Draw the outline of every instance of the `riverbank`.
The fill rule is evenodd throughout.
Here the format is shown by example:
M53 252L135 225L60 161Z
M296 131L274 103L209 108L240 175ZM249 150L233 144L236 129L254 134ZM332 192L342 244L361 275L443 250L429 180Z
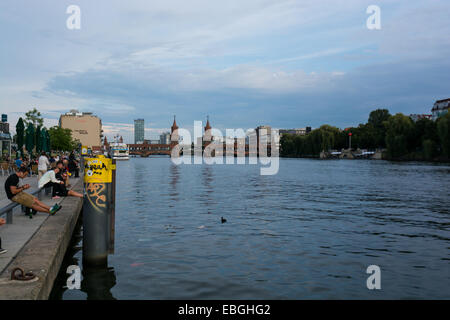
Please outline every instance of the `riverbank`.
M429 159L423 156L413 155L408 155L401 157L390 157L383 153L382 155L373 157L352 157L330 156L319 156L321 155L313 156L304 156L284 155L280 155L280 158L291 159L306 159L329 160L343 159L348 160L358 160L362 159L367 160L367 159L372 160L384 160L398 162L409 162L440 163L444 164L446 163L450 163L450 159L443 157L438 157L431 159Z
M43 300L48 299L71 238L82 208L83 199L72 197L65 197L60 202L62 209L54 216L39 213L31 220L20 212L14 214L13 224L0 227L0 235L2 239L2 246L10 251L0 258L0 296L0 300ZM37 280L27 282L11 281L11 271L17 267L21 268L26 272L31 271L37 276ZM72 189L78 192L83 192L83 178L76 178L71 179ZM46 195L43 201L47 203L51 203Z

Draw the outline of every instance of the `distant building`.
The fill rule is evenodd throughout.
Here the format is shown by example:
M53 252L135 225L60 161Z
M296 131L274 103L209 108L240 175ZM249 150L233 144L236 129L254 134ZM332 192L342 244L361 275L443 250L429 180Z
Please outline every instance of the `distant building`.
M271 126L263 125L264 126L259 126L255 129L256 133L257 143L257 149L259 153L259 147L260 145L264 145L271 146L272 140L272 130Z
M435 121L440 117L446 114L448 111L450 107L450 98L442 100L437 100L434 104L433 108L431 109L432 113L432 120Z
M137 119L135 120L134 121L134 140L135 144L142 144L145 138L144 119Z
M422 119L430 119L431 121L432 117L432 114L410 114L409 117L415 122L416 122Z
M170 132L165 132L160 135L160 142L158 143L163 144L170 144L170 140L171 136Z
M9 123L7 121L7 117L6 120L1 122L0 123L0 132L7 133L11 132L9 130Z
M5 157L10 156L11 152L11 145L12 141L11 136L9 130L9 124L7 121L7 116L6 114L2 114L2 118L0 124L0 159L2 159Z
M90 112L80 112L77 110L72 110L67 113L60 116L59 123L59 127L72 130L72 138L79 140L82 145L92 149L92 150L100 148L102 144L101 139L103 136L102 124L101 119L94 115Z
M143 139L145 140L141 143L146 144L160 144L160 140L154 139Z
M279 132L280 137L284 134L304 135L309 134L307 133L311 132L311 127L305 127L305 128L287 129L280 129Z

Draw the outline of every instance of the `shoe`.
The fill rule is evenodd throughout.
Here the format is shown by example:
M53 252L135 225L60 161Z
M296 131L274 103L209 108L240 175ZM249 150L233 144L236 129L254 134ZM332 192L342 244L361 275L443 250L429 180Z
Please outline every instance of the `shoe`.
M50 210L50 215L53 215L57 213L55 212L57 212L63 207L61 206L60 206L57 204L53 206Z
M7 250L5 249L0 248L0 254L3 254L7 252Z
M30 208L26 208L25 212L25 216L28 216L31 220L33 217L32 212Z
M60 197L59 196L55 196L51 198L53 199L51 200L60 199Z

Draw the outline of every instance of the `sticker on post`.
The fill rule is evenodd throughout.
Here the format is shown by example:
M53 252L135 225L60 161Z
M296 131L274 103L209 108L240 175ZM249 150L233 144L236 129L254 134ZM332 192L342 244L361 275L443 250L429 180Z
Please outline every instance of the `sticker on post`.
M108 158L86 158L84 181L86 183L112 183L112 160Z

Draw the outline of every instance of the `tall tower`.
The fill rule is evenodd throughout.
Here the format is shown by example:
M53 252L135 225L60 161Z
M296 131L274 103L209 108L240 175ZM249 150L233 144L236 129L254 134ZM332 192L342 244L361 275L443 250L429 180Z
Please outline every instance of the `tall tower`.
M211 129L210 123L209 120L209 116L207 116L207 122L205 127L204 128L205 132L203 136L203 141L205 145L205 146L210 144L212 140Z
M143 143L145 134L144 127L144 119L137 119L135 120L134 121L134 144Z
M178 128L176 121L176 117L174 114L174 119L173 124L171 128L171 137L170 144L172 150L173 146L177 145L179 141Z

